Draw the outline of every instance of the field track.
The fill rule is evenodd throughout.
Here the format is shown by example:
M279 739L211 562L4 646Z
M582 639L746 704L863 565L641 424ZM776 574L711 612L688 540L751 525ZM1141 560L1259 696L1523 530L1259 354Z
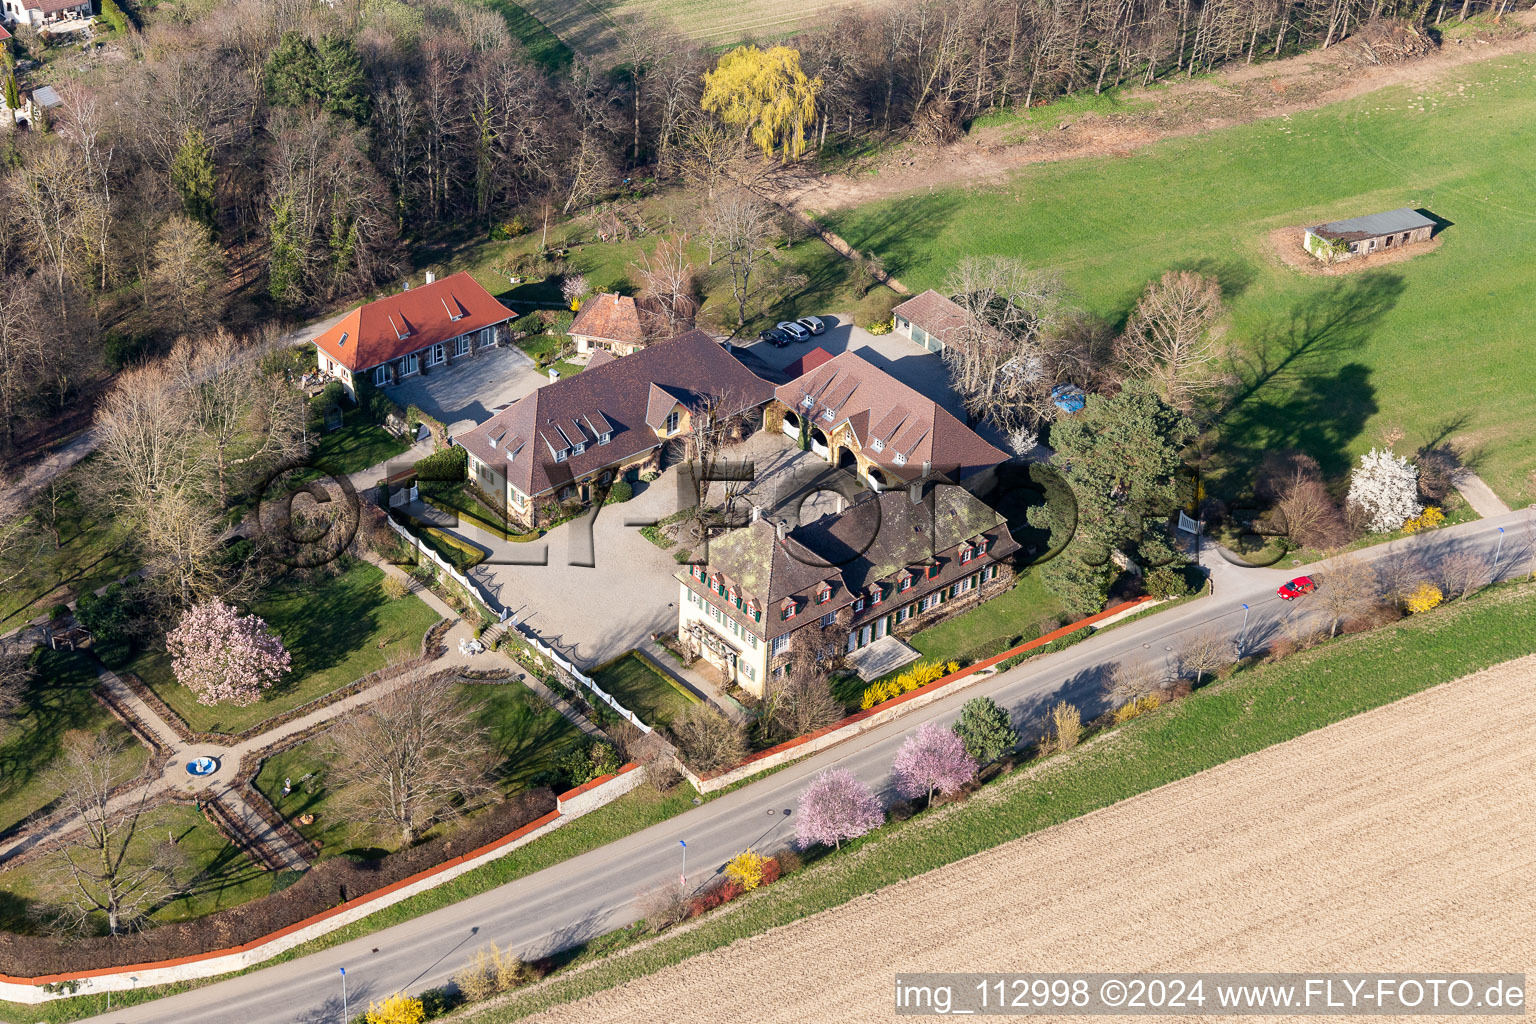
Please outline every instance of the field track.
M1530 838L1536 825L1536 717L1528 713L1536 672L1535 655L1440 686L924 875L798 922L529 1019L583 1024L653 1020L760 1024L891 1020L895 971L1472 970L1536 972L1536 846Z

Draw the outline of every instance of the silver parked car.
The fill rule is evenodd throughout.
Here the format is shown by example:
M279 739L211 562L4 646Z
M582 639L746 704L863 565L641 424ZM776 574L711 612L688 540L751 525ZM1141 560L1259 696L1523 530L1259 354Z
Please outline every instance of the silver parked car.
M813 335L819 336L825 332L827 328L825 323L819 318L814 316L805 316L797 318L795 322L799 324Z
M786 321L776 324L777 329L782 331L789 335L797 342L802 342L811 337L811 332L799 323L794 321Z

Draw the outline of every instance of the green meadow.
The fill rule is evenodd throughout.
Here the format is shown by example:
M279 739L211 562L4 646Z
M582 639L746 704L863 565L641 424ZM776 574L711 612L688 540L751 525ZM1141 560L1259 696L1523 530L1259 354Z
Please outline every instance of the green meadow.
M1225 491L1242 490L1241 478L1270 448L1297 447L1314 454L1329 472L1341 473L1388 428L1406 432L1399 451L1450 438L1505 501L1536 501L1536 438L1528 428L1536 378L1536 355L1528 349L1536 332L1536 181L1529 171L1536 146L1536 57L1512 56L1461 67L1422 92L1396 87L1303 114L1163 142L1125 156L1031 166L997 185L944 188L825 215L827 225L858 247L882 253L890 270L915 290L941 286L953 265L968 254L1005 254L1059 273L1082 305L1118 329L1145 284L1168 269L1196 269L1220 278L1228 306L1238 399L1217 425ZM1441 222L1438 247L1405 261L1335 276L1307 275L1280 262L1269 241L1270 231L1403 207L1424 210Z

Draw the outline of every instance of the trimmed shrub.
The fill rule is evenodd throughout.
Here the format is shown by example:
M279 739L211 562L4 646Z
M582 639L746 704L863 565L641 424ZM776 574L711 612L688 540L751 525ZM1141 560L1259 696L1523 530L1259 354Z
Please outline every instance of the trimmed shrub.
M883 335L891 333L894 328L894 317L876 321L869 324L866 328L871 335Z
M530 965L493 944L477 950L474 958L453 975L453 980L467 1001L479 1001L528 983L535 979L535 973Z
M613 483L604 504L622 503L631 500L634 494L633 487L627 480L621 478Z
M1168 599L1184 596L1190 592L1188 582L1183 572L1173 566L1162 566L1151 570L1145 575L1145 589L1148 594L1160 599Z
M381 582L381 589L385 596L391 600L398 600L406 596L409 591L409 585L399 577L386 575Z
M460 446L455 446L442 449L417 461L414 468L419 481L461 482L467 478L468 452Z
M50 609L49 614L50 621L56 623L61 621L70 615L70 609L68 605L63 603L54 604Z

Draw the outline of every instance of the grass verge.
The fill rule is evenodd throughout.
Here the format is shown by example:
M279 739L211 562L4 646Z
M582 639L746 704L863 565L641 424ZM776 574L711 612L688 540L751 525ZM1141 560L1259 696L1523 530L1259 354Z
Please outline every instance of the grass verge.
M1345 637L1275 664L1258 666L1236 674L1158 712L1136 719L1075 751L1015 770L970 799L883 829L822 860L809 869L739 901L698 927L629 949L497 1004L467 1011L461 1018L480 1024L502 1024L638 978L701 953L799 919L1016 838L1065 821L1434 686L1536 650L1536 584L1527 582L1493 589L1433 614L1410 619L1375 633Z

